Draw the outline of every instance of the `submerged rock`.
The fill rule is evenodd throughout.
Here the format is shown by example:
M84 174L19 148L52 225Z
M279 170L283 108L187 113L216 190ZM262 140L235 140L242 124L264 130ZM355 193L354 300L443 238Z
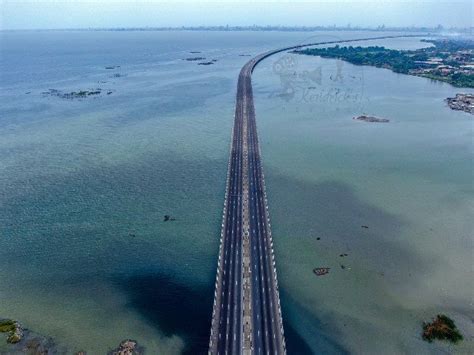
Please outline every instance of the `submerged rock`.
M8 353L17 354L33 354L37 355L66 353L68 349L60 348L55 344L52 338L40 335L23 327L19 322L8 319L0 319L0 332L8 333L7 341L8 345Z
M360 115L361 116L353 117L354 120L364 121L366 122L377 123L387 123L391 121L388 119L383 118L379 118L374 116Z
M139 346L137 342L133 340L129 339L125 340L124 340L120 343L119 347L109 352L108 355L139 355L144 354L144 350L143 347Z
M423 329L422 338L427 341L431 342L436 339L439 340L445 340L454 343L461 341L463 337L459 331L454 323L454 321L445 315L438 314L436 318L431 322L423 322Z
M88 353L84 350L77 351L65 346L60 346L55 343L53 338L41 335L22 327L20 323L14 320L0 318L0 333L8 333L7 341L8 343L6 350L6 354L21 354L36 355L59 354L64 354L85 355ZM122 341L117 348L108 352L107 355L144 355L144 347L138 345L136 341L129 339L127 339Z
M4 333L8 333L7 338L7 342L11 344L15 344L21 341L23 337L24 334L23 329L19 323L13 320L9 319L2 319L4 320L0 320L0 332Z
M53 354L57 353L57 348L52 339L53 338L48 338L40 336L33 336L33 335L27 339L24 344L23 349L27 349L26 354Z
M171 215L164 215L164 222L170 221L174 221L176 220L175 218L170 216Z
M210 62L201 62L197 64L199 65L212 65L216 62L212 61L208 61Z
M313 269L313 271L316 275L317 276L322 276L328 274L330 269L329 267L319 267L321 268L317 268Z
M182 60L191 61L197 61L204 60L207 58L203 57L188 57L190 58L186 58Z
M87 98L87 97L100 95L102 93L102 89L101 88L97 88L95 89L85 90L66 92L60 91L62 90L53 89L49 89L49 90L42 93L44 97L49 96L53 96L58 97L64 99L78 99Z

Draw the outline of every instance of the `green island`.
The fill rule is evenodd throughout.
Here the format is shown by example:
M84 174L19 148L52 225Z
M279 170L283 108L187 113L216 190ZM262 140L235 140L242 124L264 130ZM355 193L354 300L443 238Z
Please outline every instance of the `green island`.
M431 43L435 46L413 50L398 50L390 49L380 46L359 47L337 45L329 48L311 48L292 51L293 53L317 56L325 58L336 58L344 60L356 65L369 65L377 67L390 69L394 72L419 76L445 82L457 87L474 88L474 41L457 39L444 39L440 40L421 40L425 42Z
M436 318L431 322L423 322L423 331L422 338L427 341L431 342L435 339L449 341L453 343L457 343L463 339L463 337L459 331L454 323L454 321L445 315L438 314Z

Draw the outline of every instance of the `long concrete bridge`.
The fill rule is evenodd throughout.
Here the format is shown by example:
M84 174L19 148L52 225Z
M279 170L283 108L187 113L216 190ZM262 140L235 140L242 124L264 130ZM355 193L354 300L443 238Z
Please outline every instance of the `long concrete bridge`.
M324 42L304 44L275 50L258 55L245 64L240 72L237 88L235 115L228 168L214 301L209 348L209 354L285 354L286 350L277 277L268 209L255 116L251 78L251 74L258 63L264 59L277 53L309 46L401 37L409 37L405 36L388 36Z

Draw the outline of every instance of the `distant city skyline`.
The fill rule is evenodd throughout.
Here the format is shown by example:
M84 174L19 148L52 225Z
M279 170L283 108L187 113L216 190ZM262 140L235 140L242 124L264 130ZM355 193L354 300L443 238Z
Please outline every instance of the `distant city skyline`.
M390 27L433 27L440 25L447 27L471 27L473 22L472 2L464 0L450 2L433 0L429 1L353 1L349 0L327 1L280 1L252 2L247 0L211 2L203 1L184 1L177 3L162 1L121 1L113 0L91 1L15 1L3 0L0 5L0 29L6 30L15 29L102 28L208 26L250 26L254 25L265 26L330 26L375 27L383 25Z

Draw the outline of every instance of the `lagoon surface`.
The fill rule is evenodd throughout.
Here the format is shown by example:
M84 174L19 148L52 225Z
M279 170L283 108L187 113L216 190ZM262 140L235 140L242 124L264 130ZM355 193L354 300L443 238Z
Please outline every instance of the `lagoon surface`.
M35 332L51 337L66 354L85 349L90 354L104 354L126 338L136 339L151 354L206 353L208 341L225 181L238 71L250 57L266 50L301 43L378 36L382 33L344 32L287 33L283 32L24 32L0 32L0 318L13 318ZM461 91L446 84L376 68L356 66L336 60L282 53L260 63L253 76L256 111L268 194L288 350L289 354L322 353L394 354L405 353L470 353L474 352L473 269L473 119L468 113L451 111L442 100ZM466 339L457 346L421 341L421 323L444 312L453 318ZM413 37L363 42L408 50L426 45ZM68 92L101 88L102 94L72 100L42 93L52 89ZM390 119L389 123L358 122L351 118L364 113ZM217 62L207 66L183 59L199 56ZM317 278L312 271L316 267L330 267L329 274ZM0 340L0 353L9 353L5 344ZM171 215L176 221L163 222L163 215Z

